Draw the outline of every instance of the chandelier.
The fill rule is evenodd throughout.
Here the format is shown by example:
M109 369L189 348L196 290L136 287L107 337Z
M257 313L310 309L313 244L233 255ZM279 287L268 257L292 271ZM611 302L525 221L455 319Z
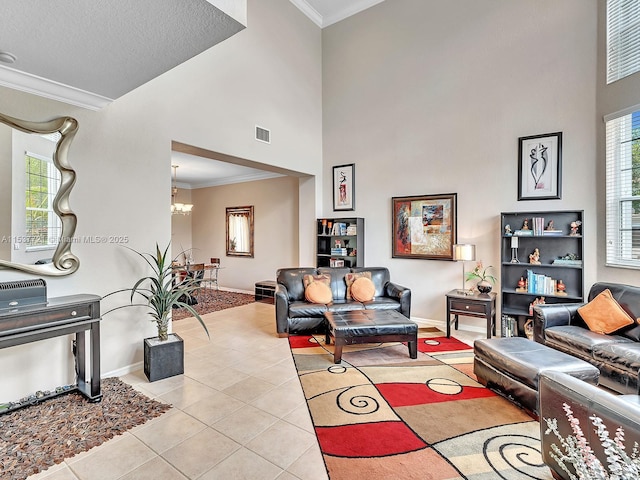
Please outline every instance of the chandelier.
M171 214L189 215L193 207L193 204L188 204L176 202L177 198L178 189L176 185L177 170L178 166L176 165L172 165L174 172L174 177L171 192L172 201L171 206Z

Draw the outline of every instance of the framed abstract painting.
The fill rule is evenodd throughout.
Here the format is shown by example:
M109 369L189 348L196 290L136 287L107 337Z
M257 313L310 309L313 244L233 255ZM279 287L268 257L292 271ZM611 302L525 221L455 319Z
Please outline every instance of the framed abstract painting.
M354 180L355 170L355 164L333 166L333 211L349 211L355 209L355 201L354 192L355 184Z
M453 246L457 240L457 193L446 194L402 197L392 197L393 235L392 243L393 247L392 258L432 259L437 260L453 260Z
M518 190L518 200L536 200L561 199L561 182L562 132L552 133L519 138Z

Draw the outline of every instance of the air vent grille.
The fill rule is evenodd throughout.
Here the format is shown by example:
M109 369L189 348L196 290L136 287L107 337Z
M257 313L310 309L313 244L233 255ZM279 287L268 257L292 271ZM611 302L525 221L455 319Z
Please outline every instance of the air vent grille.
M266 143L270 143L270 130L264 128L256 125L255 130L255 139L262 142Z

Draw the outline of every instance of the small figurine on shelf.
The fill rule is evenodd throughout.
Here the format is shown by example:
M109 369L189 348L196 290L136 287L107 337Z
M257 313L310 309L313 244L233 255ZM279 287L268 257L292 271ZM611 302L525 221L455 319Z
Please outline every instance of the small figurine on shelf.
M342 248L342 243L340 239L336 239L335 242L335 248Z
M556 294L558 296L566 296L567 294L565 290L566 290L566 286L563 282L562 280L558 280L557 282L555 295Z
M504 227L505 231L504 235L507 236L512 236L512 231L509 223Z
M516 291L519 292L527 292L527 285L525 279L522 277L520 277L520 279L517 283L517 287Z
M581 227L582 222L578 220L571 222L570 227L571 229L570 236L578 236L581 234L578 232L580 225Z
M553 220L550 220L546 229L546 230L551 231L555 230L554 229L554 224Z
M533 253L529 255L529 263L532 264L541 264L540 259L540 253L538 248L535 248Z
M536 305L540 305L545 304L545 297L537 297L529 306L529 315L533 315L533 309Z
M529 230L528 219L525 219L523 223L522 230Z

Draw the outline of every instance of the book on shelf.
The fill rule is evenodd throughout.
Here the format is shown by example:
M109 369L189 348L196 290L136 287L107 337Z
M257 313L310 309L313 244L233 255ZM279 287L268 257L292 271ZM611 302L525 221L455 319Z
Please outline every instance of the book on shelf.
M533 236L534 234L532 230L515 230L513 233L514 236Z
M552 264L557 265L582 266L581 265L583 264L582 260L576 259L556 259L552 261Z
M340 259L330 258L329 265L331 267L344 267L345 265L345 263L343 259Z
M347 224L342 222L335 222L333 225L332 229L331 234L332 235L336 236L347 235Z
M331 255L333 255L346 256L348 251L347 252L347 248L331 248Z
M546 295L552 295L556 294L557 288L557 280L543 274L539 274L535 273L531 270L527 270L527 293Z
M501 330L501 337L513 337L518 335L517 328L517 320L509 315L502 315Z

